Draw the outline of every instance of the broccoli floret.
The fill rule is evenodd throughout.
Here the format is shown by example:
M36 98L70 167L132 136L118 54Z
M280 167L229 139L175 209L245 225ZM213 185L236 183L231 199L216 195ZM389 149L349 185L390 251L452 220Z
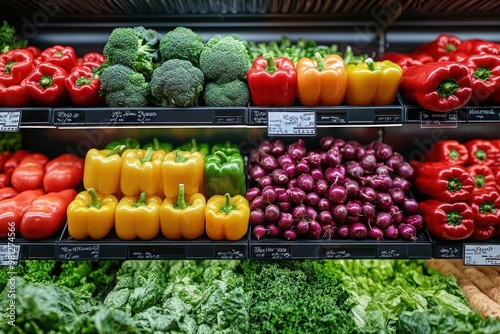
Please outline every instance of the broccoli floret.
M177 27L166 34L160 43L160 52L163 62L172 59L180 59L189 61L196 66L199 66L199 61L200 55L204 47L204 42L201 36L188 28L182 27Z
M103 49L103 53L106 58L107 64L112 65L121 64L143 74L147 78L149 78L154 69L156 61L158 63L158 50L157 48L159 37L155 35L155 30L151 31L142 27L131 28L127 27L116 28L112 31L106 44Z
M209 40L205 46L200 56L200 67L204 73L206 78L212 81L216 81L219 83L226 83L237 79L244 80L251 65L249 53L244 43L233 36L224 36L216 35Z
M164 62L161 66L154 70L151 82L151 92L152 96L161 101L163 106L176 106L185 107L197 105L199 96L203 89L204 80L204 76L202 71L187 60L176 59L172 59Z
M105 96L105 99L108 106L113 107L141 107L147 105L147 99L149 86L146 82L144 76L128 67L123 65L118 64L107 67L102 73L101 78L100 94Z
M246 106L249 101L249 91L248 87L246 83L240 80L236 80L226 83L220 83L212 82L207 84L205 88L204 95L204 99L207 106L223 107L234 106Z

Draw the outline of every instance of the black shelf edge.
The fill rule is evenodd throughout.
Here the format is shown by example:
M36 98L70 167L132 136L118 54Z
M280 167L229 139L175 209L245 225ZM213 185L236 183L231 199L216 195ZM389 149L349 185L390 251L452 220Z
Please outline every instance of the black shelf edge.
M467 106L448 112L435 112L427 110L419 106L413 105L407 105L405 108L405 123L420 123L422 128L429 127L452 127L462 123L500 123L500 106Z

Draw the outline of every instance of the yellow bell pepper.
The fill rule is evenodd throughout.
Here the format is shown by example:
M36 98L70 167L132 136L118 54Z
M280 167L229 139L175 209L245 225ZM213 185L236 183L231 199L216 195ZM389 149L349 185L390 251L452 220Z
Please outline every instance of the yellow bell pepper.
M110 231L113 227L115 223L115 211L118 201L114 195L103 195L95 192L92 187L86 191L81 191L67 207L67 214L68 232L71 237L78 240L84 239L88 237L97 240L104 238Z
M161 166L166 153L164 150L154 150L151 146L147 149L128 149L123 152L122 157L122 162L120 178L120 189L123 194L128 196L135 195L145 192L147 196L156 195L164 198L163 188L163 184Z
M331 106L339 105L343 101L346 91L348 77L346 66L343 59L339 55L333 54L327 56L323 59L319 53L315 53L315 59L303 58L299 59L296 66L297 78L297 84L298 96L301 104L305 106L316 106L320 105Z
M120 176L122 159L121 154L125 148L125 145L120 145L111 150L107 149L99 150L95 148L89 150L86 155L84 164L83 183L85 189L93 188L97 193L106 194L117 194L120 190Z
M248 231L249 218L250 212L249 204L245 197L238 195L231 197L228 192L224 195L214 195L208 199L205 211L206 226L205 229L209 238L213 240L220 240L224 239L233 241L241 239Z
M179 193L175 202L173 199L165 198L160 208L160 223L162 234L168 239L176 240L182 238L188 239L189 240L199 238L204 232L205 226L205 213L206 201L204 195L200 193L198 193L191 195L188 201L186 201L184 191L184 185L179 183Z
M199 152L192 152L176 150L166 154L162 164L162 170L164 194L166 198L176 198L178 194L178 185L182 183L185 187L185 194L189 196L200 192L203 188L204 156Z
M347 66L348 78L346 95L345 100L346 104L353 105L388 105L393 103L395 99L403 73L402 69L399 65L388 60L378 62L374 62L370 57L362 63L358 64L350 64Z
M143 240L149 240L155 238L158 234L160 230L159 213L160 206L162 202L161 198L155 195L147 197L143 191L140 195L125 196L119 201L115 211L115 230L118 237L123 240L131 240L138 237Z

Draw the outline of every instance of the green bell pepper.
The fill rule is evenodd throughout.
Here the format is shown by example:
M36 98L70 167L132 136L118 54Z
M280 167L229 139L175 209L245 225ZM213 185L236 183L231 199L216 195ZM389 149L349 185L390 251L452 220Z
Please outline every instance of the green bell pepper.
M140 143L136 139L127 137L127 138L112 141L107 144L106 143L105 149L113 149L117 146L121 145L125 145L125 149L137 149L141 147Z
M209 198L215 195L223 195L228 192L231 196L240 195L244 196L246 192L246 180L245 175L244 160L241 154L236 153L231 155L227 155L221 151L216 151L216 152L205 157L204 178L204 195Z
M175 148L175 150L185 151L192 152L199 152L205 157L210 154L210 148L209 144L205 143L198 144L195 138L192 138L190 142L185 143Z
M211 150L211 154L213 154L217 151L221 151L225 153L227 155L231 155L235 153L240 153L240 150L238 145L237 144L233 144L229 141L224 142L226 143L218 143L212 146Z
M152 150L163 150L167 153L173 150L173 145L169 142L160 142L155 136L152 141L147 143L142 146L142 149L146 149L150 147L154 149Z

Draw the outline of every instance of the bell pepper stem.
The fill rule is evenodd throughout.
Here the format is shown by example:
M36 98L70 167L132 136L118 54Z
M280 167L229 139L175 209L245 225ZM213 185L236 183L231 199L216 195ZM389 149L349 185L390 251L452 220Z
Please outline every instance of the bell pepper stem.
M5 66L5 71L4 69L5 74L10 74L11 72L11 70L13 66L16 62L17 61L12 61L8 63Z
M491 202L485 202L479 205L479 210L481 214L487 214L494 213L496 212L496 208L494 204Z
M87 77L83 76L77 78L75 82L75 83L77 87L81 87L87 85L89 85L91 83L91 79Z
M316 66L319 71L321 71L325 68L325 64L323 59L320 53L319 52L315 52L314 56L317 64Z
M376 70L373 59L372 58L368 58L363 61L367 64L369 70L371 71L375 71Z
M147 197L145 192L141 192L140 197L139 195L139 200L132 205L135 208L146 205L146 199Z
M449 43L447 44L445 49L447 53L455 50L456 48L454 44Z
M191 141L191 147L190 151L193 152L198 150L198 144L195 138L192 138Z
M44 75L39 79L38 84L39 86L44 89L51 87L53 84L53 79L51 76L47 75Z
M453 192L457 191L462 188L462 184L458 178L452 178L448 180L448 188L447 186L448 191Z
M106 157L110 157L116 154L120 154L119 155L125 150L126 146L127 145L116 145L106 156Z
M224 152L220 151L216 151L215 153L214 151L214 155L216 155L222 160L221 163L223 164L227 162L228 162L228 157Z
M188 203L185 199L185 193L184 184L179 184L179 189L177 199L173 204L174 208L181 210L183 210L189 206L189 201Z
M490 78L491 74L491 70L488 68L481 66L477 68L474 73L474 78L478 79L479 80L486 81Z
M53 56L58 57L59 57L59 58L63 56L63 53L59 51L58 51L54 53Z
M452 160L457 161L459 159L460 155L458 151L454 149L450 149L449 154L449 155Z
M458 211L454 210L453 210L447 213L447 223L448 225L457 226L461 224L462 224L462 216Z
M266 55L265 58L267 62L267 66L266 71L270 73L271 74L277 71L277 68L275 64L274 63L274 57L271 55Z
M441 82L437 89L438 94L441 98L445 98L450 96L452 95L458 90L459 86L457 80L453 79L450 78Z
M225 196L225 203L220 207L219 212L222 212L226 214L226 215L230 213L231 211L236 209L236 206L232 205L231 202L231 197L229 193L226 193Z
M148 147L147 150L146 154L142 159L141 157L140 162L142 164L151 161L152 155L154 151L152 147Z
M481 149L478 149L475 154L476 158L481 161L485 161L487 157L487 155L485 151Z
M483 188L485 186L486 180L484 176L484 175L477 174L475 178L475 184L476 188Z
M156 137L154 138L153 139L153 147L155 150L159 150L161 147L160 148L160 143L157 137Z
M177 150L176 153L176 162L179 163L183 163L187 161L188 159L185 158L182 154L180 150Z
M95 208L99 209L102 207L102 203L99 202L97 194L94 188L90 188L87 190L90 195L91 195L91 201L87 206L87 208L95 207Z

